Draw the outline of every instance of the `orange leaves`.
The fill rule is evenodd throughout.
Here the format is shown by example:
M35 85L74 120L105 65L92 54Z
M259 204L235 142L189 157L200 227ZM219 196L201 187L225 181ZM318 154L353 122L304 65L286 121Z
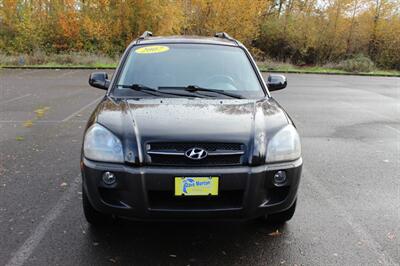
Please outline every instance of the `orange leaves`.
M225 31L248 46L255 45L249 49L261 56L265 54L276 59L297 64L323 64L330 61L339 61L344 58L361 53L369 56L380 66L391 68L400 67L400 21L399 0L332 0L328 1L310 0L306 1L262 0L48 0L0 0L0 52L23 54L42 50L46 53L55 53L61 51L87 51L95 53L120 54L125 48L127 44L146 30L153 31L155 35L189 34L210 36L219 31Z
M189 6L186 6L185 10L185 14L187 21L187 27L190 33L202 35L210 35L219 31L226 31L234 37L242 41L247 44L258 35L258 29L260 18L260 14L262 14L268 6L269 1L255 0L251 1L243 0L229 0L219 1L197 0L191 0Z
M61 33L65 38L70 39L76 40L78 38L79 32L79 20L74 11L67 11L67 12L59 14L58 19L58 23L60 27Z

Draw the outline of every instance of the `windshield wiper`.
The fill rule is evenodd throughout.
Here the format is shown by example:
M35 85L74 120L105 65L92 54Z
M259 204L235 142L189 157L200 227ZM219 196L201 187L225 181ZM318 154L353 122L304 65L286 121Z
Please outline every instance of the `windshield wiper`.
M234 98L238 99L242 99L244 98L240 95L235 94L227 92L222 90L212 89L200 87L196 85L189 85L183 89L186 91L193 92L203 91L204 92L210 92L219 94Z
M157 93L159 92L155 89L141 84L123 85L125 84L117 84L116 86L124 88L127 88L132 89L136 91L142 91L149 94L156 96L158 95L153 93L153 92Z
M157 89L153 88L140 84L125 85L123 84L117 84L116 86L124 88L128 88L133 90L142 92L155 96L159 96L159 94L163 94L170 95L188 97L197 97L195 96L186 94L174 93L162 91Z

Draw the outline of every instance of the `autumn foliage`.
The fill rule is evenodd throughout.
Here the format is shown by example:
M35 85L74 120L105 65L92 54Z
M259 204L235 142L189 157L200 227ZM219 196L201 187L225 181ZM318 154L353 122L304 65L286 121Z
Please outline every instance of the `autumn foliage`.
M86 52L113 55L120 54L129 42L148 29L157 35L192 34L209 36L218 31L225 31L249 46L253 54L260 58L266 57L298 64L322 64L346 60L363 55L381 67L400 69L400 0L0 0L0 53L13 54L31 54L39 51L47 53Z

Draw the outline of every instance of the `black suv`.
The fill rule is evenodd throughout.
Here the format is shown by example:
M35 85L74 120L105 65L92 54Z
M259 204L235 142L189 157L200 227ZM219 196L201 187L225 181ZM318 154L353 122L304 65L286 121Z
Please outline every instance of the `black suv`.
M111 80L102 72L92 73L89 79L90 85L107 91L88 121L84 136L81 160L83 184L83 207L87 221L94 225L107 223L118 217L142 220L153 220L246 219L262 217L275 223L282 223L290 219L294 214L302 165L300 141L296 128L290 118L280 105L272 98L269 91L286 88L286 77L278 75L270 75L265 83L251 55L242 44L225 33L218 33L212 38L192 36L155 37L147 31L142 36L130 44L126 50Z

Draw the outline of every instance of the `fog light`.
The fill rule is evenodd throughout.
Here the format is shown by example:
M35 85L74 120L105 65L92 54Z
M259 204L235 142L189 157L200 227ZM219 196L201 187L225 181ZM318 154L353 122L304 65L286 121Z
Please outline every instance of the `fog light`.
M116 181L116 177L113 173L106 171L108 172L104 172L102 176L103 182L107 185L111 185L115 183Z
M287 180L286 173L285 171L279 171L275 173L274 178L274 184L277 186L281 186L285 184Z

